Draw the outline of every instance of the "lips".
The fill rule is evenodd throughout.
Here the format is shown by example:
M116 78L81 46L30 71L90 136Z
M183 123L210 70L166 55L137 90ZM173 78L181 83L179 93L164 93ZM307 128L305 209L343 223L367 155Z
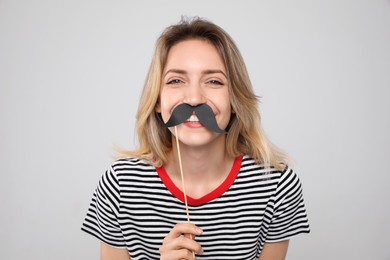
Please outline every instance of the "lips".
M186 122L199 122L199 120L197 116L193 113L190 117L190 118L187 119Z
M187 127L193 128L197 128L204 127L204 125L203 125L195 114L191 115L187 120L183 122Z

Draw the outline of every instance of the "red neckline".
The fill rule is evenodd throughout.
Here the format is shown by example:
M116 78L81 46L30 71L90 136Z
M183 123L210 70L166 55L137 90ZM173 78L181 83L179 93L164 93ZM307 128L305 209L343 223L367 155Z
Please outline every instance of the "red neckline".
M195 199L187 195L187 199L188 205L193 206L199 206L207 203L221 196L229 189L236 179L240 170L243 157L243 155L236 157L232 167L229 174L220 186L219 186L214 190L202 197L197 199ZM175 185L165 170L163 166L155 168L160 178L168 190L178 199L184 203L184 195L182 191Z

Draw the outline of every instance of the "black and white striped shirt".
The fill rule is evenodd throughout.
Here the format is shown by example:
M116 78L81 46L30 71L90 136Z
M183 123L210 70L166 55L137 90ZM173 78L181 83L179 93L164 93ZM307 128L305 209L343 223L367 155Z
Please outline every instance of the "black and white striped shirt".
M236 159L229 175L224 182L216 189L200 199L188 198L189 210L192 223L203 229L203 234L195 239L204 249L204 254L196 259L207 259L211 260L224 259L258 259L265 242L275 242L285 240L300 233L309 233L309 226L303 199L300 181L292 169L287 168L283 171L265 169L248 156L241 156ZM183 194L179 188L175 186L163 168L156 168L137 159L128 158L116 161L112 166L102 177L94 194L84 222L81 229L98 238L102 241L114 247L127 248L132 259L160 259L159 250L163 240L176 223L187 222L186 217Z

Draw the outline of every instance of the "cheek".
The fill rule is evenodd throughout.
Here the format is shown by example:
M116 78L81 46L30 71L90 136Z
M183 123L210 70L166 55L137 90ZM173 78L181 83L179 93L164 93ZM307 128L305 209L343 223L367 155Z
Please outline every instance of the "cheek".
M163 98L161 95L161 99L159 105L159 113L161 113L162 119L166 122L169 120L171 113L172 110L174 106L173 107L173 102L168 98Z
M160 109L160 113L162 114L164 119L168 120L174 108L175 107L181 103L182 97L182 96L179 91L170 89L169 88L167 89L163 89L160 93L160 98L159 96L160 101L159 103Z
M226 95L221 96L221 98L217 101L221 110L222 114L223 113L231 114L232 110L232 106L230 100L229 95L225 94Z
M223 118L224 118L226 122L223 123L227 123L226 124L230 122L230 118L231 118L233 112L232 107L232 106L229 99L226 99L222 106L223 107L223 111L221 111L223 114Z

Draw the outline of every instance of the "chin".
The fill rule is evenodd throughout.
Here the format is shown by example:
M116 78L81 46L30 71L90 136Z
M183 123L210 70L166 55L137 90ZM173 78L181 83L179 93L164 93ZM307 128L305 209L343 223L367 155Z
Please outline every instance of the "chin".
M224 135L222 135L208 131L207 133L203 134L189 134L185 137L184 138L180 138L180 142L187 146L192 147L203 147L217 143L216 142L216 141L224 137Z

